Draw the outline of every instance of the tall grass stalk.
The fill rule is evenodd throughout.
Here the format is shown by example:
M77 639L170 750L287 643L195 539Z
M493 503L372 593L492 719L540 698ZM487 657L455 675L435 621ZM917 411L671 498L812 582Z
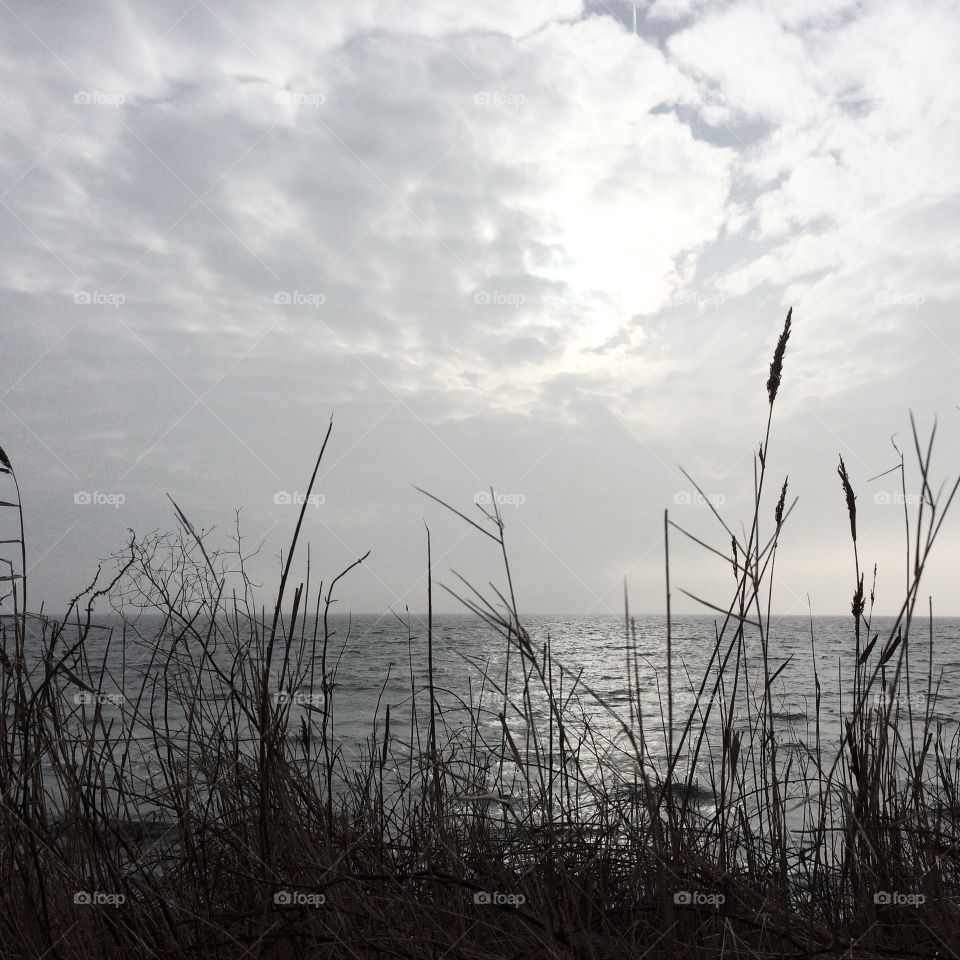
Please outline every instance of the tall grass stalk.
M752 510L739 536L707 497L723 547L664 518L666 699L653 709L642 691L661 679L644 654L624 583L624 709L555 657L552 636L532 638L519 611L503 519L495 496L476 520L429 493L494 545L502 580L483 593L457 574L447 590L503 644L502 669L491 669L488 650L460 650L466 678L456 683L438 665L431 535L427 528L427 624L406 617L409 698L383 703L390 675L384 676L367 740L351 754L336 722L338 672L357 641L351 621L331 616L339 584L367 555L318 583L309 549L302 581L296 575L304 511L298 516L272 607L260 606L238 529L232 545L217 545L174 504L178 531L133 538L59 619L26 611L26 557L18 483L7 455L0 451L0 473L13 484L20 515L19 562L8 560L11 610L0 618L0 937L4 957L402 957L413 958L862 957L948 957L960 953L959 741L935 717L933 602L926 600L927 634L916 624L922 576L958 485L933 490L933 432L924 444L910 417L922 498L914 518L906 513L906 583L900 611L882 632L874 621L874 586L866 592L857 537L855 485L841 458L839 470L854 550L849 663L837 677L844 721L834 734L825 722L816 621L809 621L813 705L793 742L784 742L778 702L786 669L771 609L776 559L796 505L784 478L774 504L768 499L772 423L793 325L790 312L774 349L767 386L767 423L754 460ZM708 600L672 584L670 537L678 534L734 573L728 596ZM676 657L671 596L678 589L714 615L712 639L695 665ZM925 676L914 676L909 650L926 642ZM304 504L332 434L328 426ZM97 611L122 617L102 625Z

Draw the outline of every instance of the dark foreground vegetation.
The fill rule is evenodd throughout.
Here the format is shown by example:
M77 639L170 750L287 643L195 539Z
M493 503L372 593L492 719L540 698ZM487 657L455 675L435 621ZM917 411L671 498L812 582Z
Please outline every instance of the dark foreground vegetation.
M933 446L913 434L922 501L905 515L908 569L905 597L893 627L880 636L871 623L874 596L857 552L856 497L841 459L837 495L847 497L852 541L851 675L814 680L810 741L787 756L774 729L773 685L783 664L770 633L770 587L781 533L792 515L786 480L772 476L770 417L756 457L754 514L739 536L717 515L720 546L697 541L732 572L730 597L708 605L715 615L715 641L701 676L682 679L698 692L694 710L679 713L669 614L664 638L669 663L660 715L644 715L639 698L600 725L578 706L591 694L554 659L547 638L530 638L518 614L497 501L470 522L503 555L501 586L488 594L458 588L465 606L499 632L509 650L506 677L477 674L455 709L432 669L433 631L410 638L413 655L428 658L428 682L410 688L412 711L379 710L361 761L346 759L337 736L335 673L342 647L328 617L341 574L318 584L306 563L302 583L294 572L305 503L288 551L274 608L265 613L244 570L242 546L217 551L178 508L179 534L136 539L58 621L27 612L24 533L8 541L0 657L0 950L4 957L374 958L949 957L960 955L958 745L935 723L928 651L933 639L915 628L924 567L957 486L935 489L929 475ZM842 684L844 729L831 739L821 732L821 683ZM120 648L142 667L140 688L116 691L107 664ZM771 363L767 392L772 418L790 332L789 315ZM646 670L628 626L624 670L634 695ZM0 466L12 491L3 513L15 517L21 500L10 461L0 450ZM99 612L123 609L127 623L109 631L97 625ZM664 516L664 539L687 535Z

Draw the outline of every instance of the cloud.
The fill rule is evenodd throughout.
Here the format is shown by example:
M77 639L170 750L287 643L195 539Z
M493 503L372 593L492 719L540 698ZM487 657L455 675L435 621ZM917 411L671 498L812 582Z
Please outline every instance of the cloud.
M797 421L842 397L847 412L820 429L838 432L908 402L910 375L931 365L940 370L960 349L951 320L957 298L958 118L953 60L959 39L954 3L662 2L648 6L640 38L607 11L586 12L581 2L463 4L362 2L327 5L320 13L294 0L275 5L74 7L52 20L37 6L0 11L7 97L0 191L0 284L18 370L5 392L9 422L33 445L53 487L141 481L143 500L184 479L219 492L218 467L228 462L243 503L251 475L279 490L300 438L301 411L338 408L362 439L390 435L390 481L416 474L418 444L440 451L451 477L466 469L471 491L490 465L473 448L494 426L519 438L511 449L526 457L547 424L576 438L579 423L611 444L636 442L655 472L689 456L721 476L753 444L751 404L764 405L764 365L789 302L798 319L780 412ZM358 438L352 483L361 485L375 457ZM945 377L923 379L930 404L945 398ZM802 434L803 450L817 450L823 435ZM474 437L466 451L444 430ZM898 384L876 396L876 381Z
M532 7L519 18L505 6L485 12L483 31L465 21L451 34L452 8L438 6L374 27L370 5L330 29L342 46L292 44L283 76L248 61L251 26L224 20L212 37L200 34L162 58L167 78L160 84L144 53L123 80L102 69L87 77L80 63L57 87L48 121L68 132L51 143L29 178L45 182L40 206L21 199L25 220L44 221L44 234L58 236L47 292L67 296L74 288L123 289L128 303L123 323L142 331L164 307L171 308L166 323L186 332L226 328L251 338L269 324L295 338L304 352L344 351L366 358L371 371L381 358L405 355L409 361L384 375L388 388L405 394L428 388L448 390L453 405L490 404L530 410L541 386L562 374L600 371L598 348L639 314L652 314L669 302L677 277L677 258L715 239L723 223L731 152L697 140L675 115L650 111L679 92L687 82L659 51L606 16L546 24L547 8ZM264 16L267 54L289 29L282 17ZM165 50L188 24L174 24L160 45ZM88 102L70 102L79 75ZM508 344L517 345L519 362L503 364ZM550 16L572 19L578 10L570 4ZM125 21L127 36L147 30ZM27 289L13 269L13 287ZM482 395L465 383L485 383Z
M960 148L956 85L951 81L950 51L960 39L951 4L932 4L920 10L909 4L889 2L859 9L852 5L827 3L807 9L739 2L714 10L671 37L668 47L675 60L744 114L764 121L763 132L743 143L734 168L735 189L752 198L730 231L740 240L739 256L715 281L727 297L744 298L765 288L784 290L783 302L799 303L814 344L805 359L829 376L829 359L857 349L861 358L877 356L874 372L892 373L911 356L890 357L884 340L868 337L869 331L906 332L924 323L932 303L955 300L957 261L948 226L960 186L960 175L948 158ZM841 378L818 386L832 394L837 382L852 390L860 378Z

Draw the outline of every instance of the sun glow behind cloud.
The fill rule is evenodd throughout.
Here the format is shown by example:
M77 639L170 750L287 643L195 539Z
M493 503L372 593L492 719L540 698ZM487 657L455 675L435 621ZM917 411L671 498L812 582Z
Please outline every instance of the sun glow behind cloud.
M471 491L480 475L511 472L475 439L502 429L519 447L518 484L528 484L570 442L633 443L675 492L674 462L692 457L726 483L726 470L748 470L754 439L736 384L763 380L763 356L788 304L797 306L798 326L781 413L809 446L857 443L860 423L918 401L926 409L952 409L948 375L917 375L956 359L960 126L953 54L960 41L956 4L700 2L641 5L641 35L631 33L628 8L586 12L580 3L333 3L319 13L293 0L276 5L147 5L65 11L54 23L32 7L1 12L7 88L20 92L5 103L0 271L13 347L32 375L11 379L6 411L59 496L102 469L106 483L180 485L188 462L199 491L206 480L199 464L213 448L238 479L235 503L254 501L253 476L274 486L293 465L293 423L304 409L341 411L357 434L338 469L367 474L376 458L364 441L392 431L404 440L391 473L406 484L419 468L413 451L436 444L438 473L465 471ZM76 440L89 421L100 421L109 446L99 459ZM809 424L828 401L848 412ZM389 539L383 520L360 532ZM461 450L447 428L474 438ZM870 475L874 453L863 451L862 474Z

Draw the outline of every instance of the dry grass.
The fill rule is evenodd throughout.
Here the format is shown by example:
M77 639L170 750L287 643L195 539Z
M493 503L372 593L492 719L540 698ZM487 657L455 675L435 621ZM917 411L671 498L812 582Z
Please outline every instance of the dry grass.
M957 746L934 722L932 666L924 678L926 707L912 696L908 649L934 640L915 634L920 578L957 487L935 498L929 480L933 436L924 451L913 429L924 500L907 531L909 578L896 624L881 637L874 627L856 549L854 485L840 463L856 550L850 636L856 651L852 675L841 678L845 725L836 743L821 735L821 680L816 674L811 743L785 758L775 730L774 683L781 669L771 631L770 590L780 536L792 515L784 479L768 531L765 490L771 419L757 458L753 517L740 538L718 516L730 553L695 540L735 572L729 600L706 605L716 613L714 641L701 676L687 679L698 696L688 713L679 712L669 615L665 635L671 661L660 716L644 715L639 692L645 671L629 611L626 617L629 708L598 724L581 705L591 692L526 632L514 598L503 520L495 504L473 526L501 548L505 588L486 597L465 583L457 590L464 606L500 635L509 652L506 678L478 671L456 703L433 670L432 574L426 687L411 679L409 718L379 710L361 760L346 762L336 724L336 675L344 644L329 616L341 573L318 587L306 578L291 588L301 513L271 615L259 608L238 535L232 548L216 551L179 510L180 533L133 540L104 584L97 579L60 621L25 613L23 580L9 579L13 613L2 619L0 741L0 939L5 957L406 957L410 958L869 957L949 957L959 953ZM790 317L777 344L767 386L771 418L790 332ZM124 628L105 632L94 623L97 604L125 610ZM119 656L140 670L140 686L119 685L108 668ZM320 691L299 717L281 691ZM124 696L117 708L101 702L113 692ZM665 517L665 530L694 538ZM493 892L505 903L475 902Z

